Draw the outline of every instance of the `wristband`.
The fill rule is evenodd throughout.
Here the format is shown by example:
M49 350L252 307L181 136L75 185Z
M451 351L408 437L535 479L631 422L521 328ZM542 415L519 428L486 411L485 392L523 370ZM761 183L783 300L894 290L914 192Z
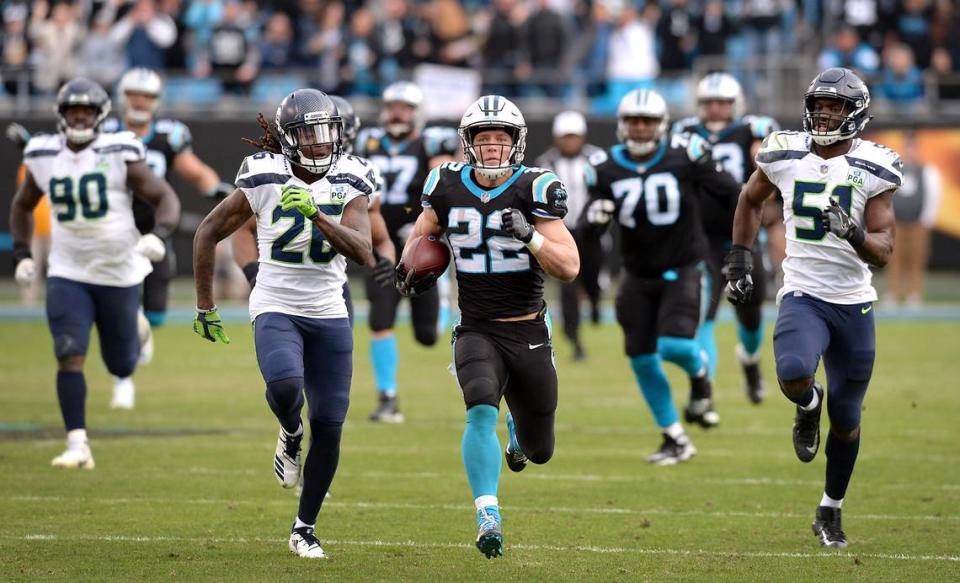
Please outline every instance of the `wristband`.
M545 239L542 234L536 231L535 230L529 242L525 243L525 245L532 254L536 255L544 245Z
M856 226L851 232L848 240L852 246L856 249L862 247L865 241L865 232L860 227Z
M248 282L252 284L255 280L258 274L259 264L256 260L251 262L242 267L242 270Z
M29 245L23 242L14 242L12 254L13 263L15 267L21 260L32 258L32 256Z
M152 235L153 234L158 237L165 242L166 242L176 229L175 225L157 224L152 231Z

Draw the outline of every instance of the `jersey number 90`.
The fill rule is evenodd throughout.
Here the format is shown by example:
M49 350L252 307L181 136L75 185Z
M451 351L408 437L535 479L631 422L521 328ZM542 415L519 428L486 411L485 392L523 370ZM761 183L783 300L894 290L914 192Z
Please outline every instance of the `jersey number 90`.
M75 186L73 178L68 176L61 178L51 178L48 189L51 202L56 206L57 212L56 216L58 221L63 222L74 221L77 217L77 207L79 206L84 219L90 220L104 217L108 212L107 189L107 179L103 173L83 174Z

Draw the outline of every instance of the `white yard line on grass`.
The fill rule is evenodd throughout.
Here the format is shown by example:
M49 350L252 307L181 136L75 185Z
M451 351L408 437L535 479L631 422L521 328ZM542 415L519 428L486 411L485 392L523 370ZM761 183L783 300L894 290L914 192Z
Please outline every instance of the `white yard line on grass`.
M810 518L809 514L774 512L678 510L658 509L637 509L610 507L530 507L506 505L504 509L512 512L590 514L696 516L726 518L766 518L777 519ZM227 506L245 504L258 506L271 505L291 506L291 500L261 499L254 498L243 500L197 498L190 499L149 497L136 498L120 497L87 498L83 497L39 496L7 496L0 499L18 502L55 502L117 504L169 504L220 505ZM357 501L344 501L333 498L325 502L325 507L418 510L446 510L462 512L471 509L469 505L451 504L389 503ZM875 514L852 514L855 519L887 521L960 521L960 515L897 515Z
M918 555L875 553L859 553L826 551L818 553L745 551L717 551L693 549L638 548L616 547L519 544L507 545L507 549L531 551L564 552L574 551L588 553L687 556L708 556L732 558L791 559L870 559L921 562L960 562L960 555ZM74 542L79 541L151 543L173 542L183 542L229 544L263 543L281 545L286 539L274 538L217 538L162 536L82 535L27 534L20 536L3 535L3 539L31 541L37 540ZM474 545L463 543L423 542L419 541L348 540L325 539L323 543L329 547L337 545L371 547L400 547L415 548L472 549Z

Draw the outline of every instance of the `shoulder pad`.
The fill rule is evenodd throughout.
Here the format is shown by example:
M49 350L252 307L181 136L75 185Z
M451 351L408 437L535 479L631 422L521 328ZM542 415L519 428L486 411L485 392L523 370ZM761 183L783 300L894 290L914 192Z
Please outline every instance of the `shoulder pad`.
M112 117L108 117L101 125L101 130L106 133L112 133L118 131L120 128L120 122L118 118Z
M284 184L291 176L286 160L283 156L269 152L261 151L245 158L237 174L235 183L238 188L254 188L267 184Z
M697 162L704 158L709 154L711 147L707 140L698 134L689 132L685 132L674 134L670 140L670 148L684 149L688 158L692 162Z
M125 155L125 161L129 162L142 161L145 157L145 148L142 142L133 132L127 131L121 131L114 133L101 133L91 146L94 152L101 154L121 153Z
M35 134L28 141L24 149L24 157L35 157L47 155L54 155L62 149L63 144L59 134Z
M165 119L159 119L154 122L154 130L158 133L169 133L175 129L179 125L183 125L179 121L163 118Z
M700 123L700 119L694 115L677 120L672 126L671 133L681 133L690 131Z
M588 163L592 166L598 166L604 163L609 159L609 155L606 150L599 149L589 155L588 159Z
M790 131L774 131L764 138L760 149L761 152L786 150L803 149L807 149L805 135L800 132Z
M456 129L447 127L430 127L423 130L422 136L425 150L429 158L430 157L446 154L455 154L460 143L459 133Z
M346 184L368 196L372 195L376 188L377 179L373 164L363 158L351 155L343 155L338 160L336 164L324 178L331 184Z
M362 156L377 147L385 134L384 128L374 127L369 128L361 128L359 132L354 145L356 153Z
M775 119L767 116L748 115L743 117L741 121L750 128L751 133L754 139L763 139L772 133L779 130L779 125Z
M862 140L860 144L851 152L845 156L850 166L862 169L884 181L899 186L902 182L902 161L898 153L887 147L868 140Z

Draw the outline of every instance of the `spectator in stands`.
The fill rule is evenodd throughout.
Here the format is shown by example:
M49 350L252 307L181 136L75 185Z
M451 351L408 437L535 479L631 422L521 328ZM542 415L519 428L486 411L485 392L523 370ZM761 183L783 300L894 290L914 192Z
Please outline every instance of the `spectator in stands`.
M694 27L696 38L696 51L698 56L711 57L726 55L727 40L736 32L736 26L726 13L723 0L708 0L704 7L702 14L695 20Z
M345 67L342 75L345 81L351 82L351 87L348 93L354 95L363 95L371 97L379 96L381 92L377 79L377 72L379 64L379 56L376 50L379 44L374 37L376 22L372 12L364 8L360 8L352 14L350 29L350 38L347 49Z
M90 29L79 48L77 60L78 66L76 73L95 81L105 88L112 88L119 79L126 67L126 63L124 41L116 35L112 33L115 15L113 10L109 8L97 13L90 25Z
M918 67L925 69L930 65L933 48L932 35L932 27L935 10L930 0L904 0L895 18L894 32L899 40L908 46L912 51L914 59Z
M45 0L38 0L34 5L28 33L34 48L32 59L34 67L34 84L36 89L43 93L53 93L66 81L73 77L76 71L76 62L74 57L86 31L79 19L78 6L68 2L59 2L52 5Z
M245 4L229 0L224 3L221 18L211 31L208 44L196 55L195 74L200 77L207 77L212 74L220 78L226 90L235 93L246 93L258 69L257 31L254 25L254 15Z
M693 33L693 18L687 0L670 0L668 7L661 12L657 26L656 33L659 46L659 60L661 69L666 72L680 72L689 70L690 63L696 40Z
M336 92L340 85L341 63L345 53L343 44L345 39L344 25L345 11L343 3L338 0L328 1L321 6L311 0L300 4L308 9L308 16L297 19L300 40L299 59L303 65L317 68L317 84L319 89L329 92Z
M887 267L887 294L885 301L892 304L905 300L908 306L920 306L924 298L925 276L929 255L931 230L936 218L941 194L941 177L935 166L925 163L918 158L918 148L913 132L905 132L903 147L899 149L903 162L903 182L894 199L894 208L896 219L896 242L893 255Z
M914 112L925 104L922 72L915 64L912 52L907 45L895 42L891 42L884 52L884 64L880 94L897 112L906 113Z
M27 33L28 14L29 10L26 4L18 3L11 3L3 8L4 31L0 38L2 49L3 86L7 93L12 94L22 93L27 95L30 91L30 84L28 74L30 51L30 44Z
M477 52L476 42L471 33L469 18L458 0L433 0L429 3L426 13L429 22L431 51L426 60L456 67L466 67L470 65L469 59Z
M527 14L516 0L494 0L482 49L484 80L485 86L483 92L511 97L518 95L517 72L524 73L521 69L522 58L521 48L524 44L524 21Z
M208 46L213 29L222 21L225 3L221 0L193 0L189 5L183 16L183 22L192 35L193 46L202 47Z
M386 86L400 78L400 71L413 68L419 61L430 53L430 44L427 38L428 25L412 13L408 0L385 0L383 6L383 15L377 26L375 37L378 41L380 55L379 78L382 85Z
M565 17L551 7L551 0L539 0L537 7L526 20L521 30L521 37L525 45L526 60L522 61L518 77L525 82L525 90L538 91L550 97L558 98L564 95L569 85L569 76L567 63L568 49L570 45L570 34Z
M259 68L264 71L285 69L293 65L294 43L294 36L292 24L290 18L285 12L277 11L270 16L265 25L263 35L259 43Z
M623 95L635 88L645 86L652 86L653 81L659 73L659 63L656 57L654 29L659 13L655 4L647 4L640 13L631 3L620 0L601 0L605 3L615 25L608 38L606 70L607 74L607 94L601 99L594 103L595 110L599 113L610 114L614 113Z
M184 0L158 0L158 8L160 12L168 17L174 22L176 29L176 39L174 43L166 49L164 57L167 69L180 70L184 70L188 68L187 57L187 36L188 29L183 19L184 13Z
M782 25L784 18L784 10L791 7L791 0L742 0L741 19L749 56L779 55L790 46L790 35L784 33Z
M867 76L875 74L880 68L880 57L869 44L861 41L860 36L856 28L847 24L842 24L838 30L834 33L819 55L817 63L819 69L821 70L833 67L841 67L853 69Z
M132 9L114 24L111 34L116 41L126 44L127 63L130 68L143 67L155 70L165 69L166 63L166 50L175 43L177 36L176 24L169 16L157 11L155 0L137 0ZM116 4L120 0L106 0L105 8Z
M884 0L842 0L837 3L836 15L844 25L854 28L862 41L868 44L876 50L883 46L883 34L891 21L892 12L891 5L895 3Z

